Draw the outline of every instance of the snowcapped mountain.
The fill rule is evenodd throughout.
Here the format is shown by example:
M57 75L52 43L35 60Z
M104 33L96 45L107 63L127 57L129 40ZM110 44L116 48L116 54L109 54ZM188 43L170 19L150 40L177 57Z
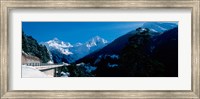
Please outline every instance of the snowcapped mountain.
M67 43L64 42L59 40L56 38L54 38L54 39L47 42L43 43L50 51L53 50L57 49L58 50L63 54L68 55L72 54L73 53L68 50L70 49L68 48L73 47L70 43L67 42Z
M89 47L90 52L92 52L96 50L97 49L104 47L106 43L107 45L108 41L98 36L97 36L91 39L87 42L85 44L88 49Z
M47 42L49 45L49 46L53 46L58 48L59 47L74 47L69 43L68 42L66 43L64 42L59 40L58 38L54 38L54 39Z
M100 49L103 48L100 52L107 52L111 54L119 53L122 48L128 44L128 38L135 34L135 30L134 30L116 39L111 43L113 44L108 44L108 41L98 36L94 37L86 42L85 43L81 43L79 42L75 44L70 44L69 42L65 42L61 41L56 38L55 38L52 40L42 43L43 44L47 47L51 54L52 58L56 64L64 61L69 63L74 62L79 59L82 58L91 53L96 52ZM146 22L141 26L139 27L143 28L147 28L150 30L150 34L153 36L157 36L161 34L166 31L171 29L177 27L177 24L172 23L160 22ZM110 50L111 49L113 50ZM92 55L93 57L93 54Z
M74 54L70 55L76 60L77 60L85 56L90 53L94 52L94 51L104 47L104 46L108 44L108 41L98 36L94 37L85 43L77 43L72 47L68 49Z
M55 38L52 40L42 43L42 44L46 46L49 51L50 51L52 55L52 59L53 59L55 63L66 62L70 63L75 61L94 51L104 47L104 46L108 44L108 41L98 36L97 36L84 43L77 43L73 45L68 42L64 42L59 40L56 38Z
M148 28L153 32L157 32L162 33L167 30L173 29L173 28L177 27L177 24L173 23L159 22L147 22L145 23L140 27L144 28Z

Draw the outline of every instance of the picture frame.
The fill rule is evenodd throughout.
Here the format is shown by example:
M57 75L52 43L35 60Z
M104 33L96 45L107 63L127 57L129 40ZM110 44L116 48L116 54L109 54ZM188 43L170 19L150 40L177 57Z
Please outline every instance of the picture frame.
M80 0L39 0L41 1L35 0L0 0L1 9L0 20L1 24L0 42L1 47L0 48L0 83L1 87L0 92L0 96L2 99L17 98L22 98L26 99L31 97L32 98L54 98L52 99L59 98L196 98L196 99L200 98L200 42L200 29L199 31L200 23L200 0L156 0L158 1L150 0L115 0L117 1L109 0L88 0L84 1ZM71 8L90 8L94 9L107 8L116 8L114 9L122 8L120 9L129 8L147 9L156 8L156 9L163 8L167 9L174 8L188 8L192 9L192 35L191 33L192 41L192 49L191 47L192 53L191 52L192 59L192 72L191 70L192 75L192 79L191 90L114 90L116 91L110 90L63 90L30 90L9 90L9 83L11 83L9 76L10 71L9 70L10 66L9 59L10 54L9 51L9 22L8 17L9 19L9 11L13 9L19 9L23 9L27 8L46 9L56 9L60 8L64 9Z

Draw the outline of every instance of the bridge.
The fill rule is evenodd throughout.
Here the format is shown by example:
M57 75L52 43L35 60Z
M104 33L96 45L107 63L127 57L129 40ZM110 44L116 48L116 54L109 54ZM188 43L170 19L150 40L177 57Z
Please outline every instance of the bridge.
M54 64L40 63L29 63L25 64L22 65L24 65L31 66L40 71L51 77L58 77L61 75L58 73L61 73L62 68L66 66L67 66L71 65L66 63L60 64Z

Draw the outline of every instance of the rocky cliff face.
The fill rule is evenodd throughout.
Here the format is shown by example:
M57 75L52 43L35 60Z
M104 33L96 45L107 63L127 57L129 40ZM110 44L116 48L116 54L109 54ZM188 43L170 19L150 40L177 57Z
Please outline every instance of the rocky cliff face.
M35 56L29 55L26 53L22 51L22 59L21 57L22 60L21 61L22 65L39 65L41 63L39 58Z

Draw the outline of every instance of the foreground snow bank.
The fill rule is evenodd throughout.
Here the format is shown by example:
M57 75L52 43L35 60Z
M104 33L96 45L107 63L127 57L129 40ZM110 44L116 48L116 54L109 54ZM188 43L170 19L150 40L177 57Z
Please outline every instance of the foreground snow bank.
M48 76L42 72L38 70L31 66L22 65L22 77L32 77L36 78L35 77L39 78L46 77L50 77Z

